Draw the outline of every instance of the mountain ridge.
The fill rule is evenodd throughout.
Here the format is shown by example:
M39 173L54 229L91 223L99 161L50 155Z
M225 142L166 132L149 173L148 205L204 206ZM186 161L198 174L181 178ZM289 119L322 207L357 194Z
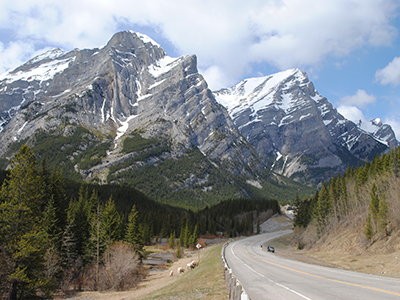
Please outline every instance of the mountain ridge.
M354 164L361 163L366 159L371 160L379 153L386 152L399 145L394 133L389 125L384 125L378 122L374 126L374 131L368 132L342 116L325 97L321 96L307 76L305 72L298 69L291 69L262 77L246 79L229 88L222 89L214 92L215 97L228 111L235 124L241 133L257 151L265 163L270 166L272 170L287 176L300 178L306 175L306 181L320 181L320 172L311 173L317 169L330 168L324 176L328 178L336 172L343 172L349 163Z
M354 164L363 159L362 155L356 156L358 149L368 149L368 155L383 153L389 147L358 131L340 115L334 114L330 103L318 94L304 72L294 69L282 72L288 76L275 77L271 75L260 79L247 80L247 87L251 86L252 99L260 103L256 110L249 98L246 106L238 104L234 115L218 101L218 96L209 89L206 81L197 69L197 58L194 54L171 59L152 38L130 31L124 31L115 34L104 47L89 49L75 49L69 52L53 49L30 60L16 69L0 75L0 166L6 167L20 144L28 144L40 158L45 158L53 167L60 167L71 178L104 183L131 185L154 198L166 203L201 208L224 199L241 197L278 199L284 201L294 198L296 194L307 195L312 190L303 184L316 184L334 172L340 171L349 161ZM347 129L355 130L360 136L357 141L351 141ZM358 145L350 150L343 144L351 142ZM335 135L342 135L340 142L332 142ZM345 123L348 128L331 125ZM389 133L381 131L381 139ZM268 102L260 101L259 95ZM302 182L298 183L286 177Z
M134 186L153 198L169 204L173 203L185 206L203 207L227 198L247 197L254 198L285 198L288 192L293 198L296 192L304 193L307 189L266 169L251 146L238 132L228 114L215 99L204 78L197 70L197 59L195 55L169 58L162 48L142 35L131 32L121 32L114 35L104 47L92 49L75 50L65 53L54 50L33 59L15 70L2 75L0 83L0 102L8 105L3 111L2 133L0 133L2 164L4 168L20 143L27 143L40 158L45 158L53 167L60 166L67 175L75 179ZM35 70L40 70L43 65L50 66L42 77L27 76ZM68 66L61 70L61 65L68 59ZM13 74L20 76L14 81L9 80Z

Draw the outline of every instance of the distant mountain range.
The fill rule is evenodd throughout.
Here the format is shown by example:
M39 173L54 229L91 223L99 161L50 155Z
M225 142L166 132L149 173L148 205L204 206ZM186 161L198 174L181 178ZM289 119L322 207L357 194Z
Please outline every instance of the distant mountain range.
M169 57L157 43L145 35L129 31L116 33L104 47L66 52L59 49L53 49L30 60L16 69L0 75L0 166L6 168L14 154L23 143L29 145L39 158L45 158L49 166L62 168L65 176L77 179L134 186L156 200L185 207L200 208L216 203L223 199L243 197L291 200L296 194L305 195L311 191L303 183L319 183L332 174L345 169L348 163L356 164L365 159L370 159L399 145L390 127L375 120L373 132L368 132L339 114L325 98L321 97L303 72L295 69L260 78L247 79L233 87L215 92L210 91L205 80L197 71L196 56Z
M387 152L399 145L391 126L382 123L379 119L372 120L370 124L356 124L345 118L335 110L330 102L319 94L304 72L298 69L292 69L263 77L246 79L230 88L213 92L216 98L228 111L235 125L246 139L255 149L262 160L269 168L278 173L303 181L309 181L318 182L332 176L334 172L343 171L350 164L356 165L358 160L372 160L376 155Z

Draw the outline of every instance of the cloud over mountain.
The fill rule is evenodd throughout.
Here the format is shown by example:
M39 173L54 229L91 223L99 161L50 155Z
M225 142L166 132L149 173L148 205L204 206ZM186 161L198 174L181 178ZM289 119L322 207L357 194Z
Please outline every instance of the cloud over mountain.
M233 83L247 72L257 63L267 63L273 67L280 69L296 67L315 67L328 57L341 57L365 45L381 46L390 44L396 36L396 28L389 24L399 4L395 1L366 1L362 0L344 1L329 0L325 1L305 0L300 2L295 0L245 1L188 1L178 0L170 2L156 0L142 1L79 1L57 2L46 0L32 2L18 0L2 4L0 28L21 39L30 41L31 47L25 47L21 44L19 48L26 55L20 59L26 61L33 53L32 48L38 50L46 43L68 49L72 47L86 48L104 44L107 40L119 27L132 25L149 26L170 42L179 54L196 53L199 58L199 67L204 73L213 74L212 88ZM13 45L4 43L1 54L8 53ZM0 70L11 67L10 62L0 61Z

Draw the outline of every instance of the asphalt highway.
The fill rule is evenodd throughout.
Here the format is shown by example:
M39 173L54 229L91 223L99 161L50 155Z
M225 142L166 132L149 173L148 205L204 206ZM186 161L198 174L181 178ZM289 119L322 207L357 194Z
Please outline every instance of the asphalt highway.
M349 299L353 300L362 299L400 299L400 279L376 276L338 269L319 266L286 259L266 251L266 247L271 240L289 234L292 230L285 230L253 236L230 243L225 250L225 257L234 274L242 284L247 294L251 300L281 299L288 300L308 299L312 300L325 299Z

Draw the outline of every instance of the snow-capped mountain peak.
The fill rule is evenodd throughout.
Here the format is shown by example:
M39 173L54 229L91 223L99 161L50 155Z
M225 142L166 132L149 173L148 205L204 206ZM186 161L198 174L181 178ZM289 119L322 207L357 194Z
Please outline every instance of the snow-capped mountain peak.
M59 48L55 48L48 51L33 58L23 65L11 71L8 71L0 75L0 81L6 80L7 84L20 80L27 81L46 81L52 79L56 74L61 72L68 67L69 63L75 60L75 56L65 57L63 56L67 53Z
M246 79L242 81L230 88L221 90L214 92L217 101L227 109L232 118L240 114L249 108L252 112L253 116L270 106L274 106L278 110L290 111L293 107L297 105L296 98L291 95L291 90L296 87L303 88L310 83L305 72L296 68L280 72L272 75ZM311 83L311 87L310 95L315 96L316 91ZM318 99L323 97L316 97Z
M263 77L246 79L231 87L214 92L215 99L225 107L239 130L259 153L267 164L273 157L276 161L284 157L285 164L273 163L270 168L289 176L306 169L307 163L313 167L336 168L347 165L350 161L343 161L337 153L345 151L354 155L353 159L370 160L378 154L399 145L389 124L384 126L378 117L367 124L356 124L340 115L328 100L320 95L309 80L305 72L298 69L291 69Z

